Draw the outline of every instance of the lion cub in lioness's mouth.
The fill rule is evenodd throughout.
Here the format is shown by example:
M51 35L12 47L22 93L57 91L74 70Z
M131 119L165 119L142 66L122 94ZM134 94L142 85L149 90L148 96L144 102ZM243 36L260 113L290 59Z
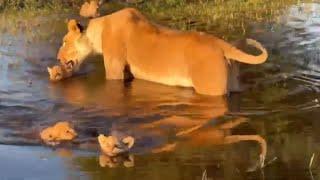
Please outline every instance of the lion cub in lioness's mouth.
M50 82L51 81L59 81L61 80L72 76L72 70L70 70L61 65L56 65L52 67L53 68L47 67L47 68L49 75Z

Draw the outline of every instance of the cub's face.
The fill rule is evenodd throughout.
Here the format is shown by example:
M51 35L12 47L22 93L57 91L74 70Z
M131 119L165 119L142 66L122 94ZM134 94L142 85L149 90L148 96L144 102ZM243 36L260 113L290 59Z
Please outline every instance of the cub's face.
M40 138L46 143L50 145L54 145L58 144L62 141L67 141L72 140L78 135L68 122L58 122L53 126L45 129L40 132Z
M52 67L53 68L47 67L47 68L49 75L50 82L51 81L59 81L63 79L71 76L72 75L72 71L70 69L66 69L64 66L60 65L56 65Z
M116 156L118 154L118 150L117 146L119 143L117 138L113 136L107 136L107 137L101 134L98 137L98 141L101 149L103 153L109 156Z
M84 58L85 59L91 52L91 49L88 41L86 37L82 32L83 32L83 28L80 24L75 21L77 20L70 20L68 23L68 33L64 36L63 40L62 45L59 50L57 56L57 58L60 62L67 70L72 71L77 71L79 68L80 64Z
M49 79L52 81L61 81L59 80L63 79L64 75L63 73L62 66L60 66L56 65L56 66L51 67L53 68L48 67L47 69L49 74Z

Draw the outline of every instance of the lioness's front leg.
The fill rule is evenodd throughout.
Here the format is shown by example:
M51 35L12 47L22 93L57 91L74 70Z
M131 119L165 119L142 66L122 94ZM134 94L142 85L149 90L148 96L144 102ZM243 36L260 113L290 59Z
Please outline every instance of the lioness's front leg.
M124 79L124 71L126 63L126 50L125 45L122 40L121 32L117 31L112 31L112 29L110 28L105 28L102 33L102 46L104 61L105 71L106 75L106 79Z
M109 58L105 56L104 57L104 62L106 77L106 79L113 80L120 79L124 79L124 74L125 62L120 60L116 58Z

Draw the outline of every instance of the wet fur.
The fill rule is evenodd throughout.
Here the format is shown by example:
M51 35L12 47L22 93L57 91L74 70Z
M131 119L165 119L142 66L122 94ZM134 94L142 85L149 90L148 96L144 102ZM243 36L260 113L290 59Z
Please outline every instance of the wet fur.
M99 16L98 10L99 6L99 2L96 0L91 0L88 2L83 2L85 3L81 6L79 14L80 14L80 16L88 18L94 18Z
M60 65L56 65L52 67L53 68L47 67L47 68L49 75L49 80L52 81L59 81L61 80L72 76L72 71L69 70L64 67L65 66Z
M40 137L46 144L53 145L59 144L62 141L66 141L73 140L77 135L76 131L72 128L71 124L65 121L61 121L63 122L59 122L52 126L44 129L40 132Z

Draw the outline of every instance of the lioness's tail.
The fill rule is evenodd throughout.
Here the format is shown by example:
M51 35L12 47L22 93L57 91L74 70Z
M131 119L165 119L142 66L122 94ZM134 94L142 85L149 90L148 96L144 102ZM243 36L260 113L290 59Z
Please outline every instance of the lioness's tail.
M235 60L239 62L250 64L260 64L266 61L268 57L268 54L265 48L258 42L252 39L248 39L246 40L247 44L248 44L255 47L261 51L262 52L260 55L256 55L258 56L248 54L240 50L228 43L222 40L218 41L218 42L220 46L224 50L225 56L227 59L231 59Z

